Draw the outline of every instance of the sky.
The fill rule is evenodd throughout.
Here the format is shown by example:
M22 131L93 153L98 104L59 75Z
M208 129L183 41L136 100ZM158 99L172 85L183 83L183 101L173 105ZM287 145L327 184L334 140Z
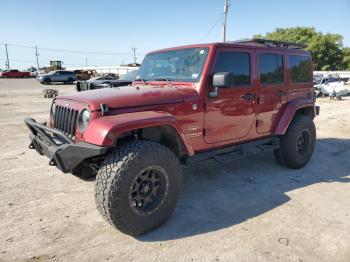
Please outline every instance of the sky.
M62 60L65 66L80 66L85 65L87 60L88 65L110 66L133 62L133 57L131 47L136 47L137 62L141 62L147 52L163 48L187 44L218 42L222 40L223 0L138 0L132 1L116 0L112 1L68 0L53 1L41 0L0 0L0 68L4 69L6 56L4 43L8 43L8 49L11 68L25 69L36 65L35 49L29 47L38 46L40 66L48 65L50 60ZM279 27L309 26L324 33L337 33L344 36L344 46L350 47L350 0L297 0L289 1L267 0L231 0L227 23L227 40L234 40L250 38L255 34L263 34ZM45 49L67 50L80 52L69 52L46 50Z

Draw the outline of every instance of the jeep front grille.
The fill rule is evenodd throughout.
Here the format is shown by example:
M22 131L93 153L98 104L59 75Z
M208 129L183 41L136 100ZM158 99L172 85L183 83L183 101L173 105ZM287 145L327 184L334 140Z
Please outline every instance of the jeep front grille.
M56 106L54 120L54 127L60 131L61 131L66 135L73 137L75 136L76 126L78 115L79 114L78 110L76 110L69 108L61 106Z

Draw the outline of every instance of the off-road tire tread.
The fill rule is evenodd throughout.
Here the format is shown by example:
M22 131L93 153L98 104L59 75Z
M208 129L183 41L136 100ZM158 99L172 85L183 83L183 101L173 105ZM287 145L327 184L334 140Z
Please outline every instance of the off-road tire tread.
M297 115L290 124L287 131L285 135L281 137L280 142L280 148L274 151L274 154L277 161L284 166L295 169L299 169L306 165L312 156L314 150L316 135L316 131L314 123L313 124L313 119L308 116L302 115ZM303 163L299 163L296 159L294 151L294 143L297 136L301 128L305 128L309 129L311 135L310 139L311 153L307 155L305 160Z
M170 215L176 206L177 202L179 198L182 186L182 176L178 160L174 153L164 146L160 144L144 140L141 140L124 145L124 146L113 151L108 158L104 161L97 174L95 184L95 200L99 211L106 220L122 232L134 236L140 235L150 231L161 225ZM123 184L124 175L127 175L129 165L133 165L138 162L138 158L148 154L156 154L158 158L166 157L176 166L179 184L170 185L174 188L173 193L167 200L167 206L164 206L163 213L167 212L170 214L166 214L155 219L152 224L146 225L145 224L136 226L130 223L122 214L118 214L113 206L120 206L122 199L115 197L114 193L120 190L129 190L129 188L126 189L119 186Z

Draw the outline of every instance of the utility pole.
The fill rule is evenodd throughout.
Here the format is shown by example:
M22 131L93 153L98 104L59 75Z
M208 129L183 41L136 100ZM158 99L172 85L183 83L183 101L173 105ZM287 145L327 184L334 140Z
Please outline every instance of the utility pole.
M39 55L37 48L37 46L35 46L35 53L37 65L37 71L39 71L40 70L39 61L38 59Z
M7 59L6 66L7 70L10 70L10 66L9 61L8 51L7 44L5 44L6 54Z
M131 47L132 52L133 50L133 55L134 63L136 64L137 59L136 54L136 48L135 47Z
M229 0L225 0L224 5L224 19L222 31L224 32L222 32L223 34L223 42L226 42L226 31L227 15L229 7Z
M88 58L86 56L85 61L85 66L87 69L88 65Z

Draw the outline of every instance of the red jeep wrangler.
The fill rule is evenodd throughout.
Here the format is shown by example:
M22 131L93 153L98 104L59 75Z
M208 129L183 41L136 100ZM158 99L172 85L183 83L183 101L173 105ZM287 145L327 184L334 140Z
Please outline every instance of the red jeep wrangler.
M140 235L152 230L162 224L174 210L180 195L182 180L180 165L213 158L221 163L236 159L250 152L272 150L277 161L288 168L300 168L307 164L314 151L316 132L313 119L320 109L315 105L310 54L295 44L263 40L253 40L242 42L203 44L172 48L149 53L141 65L136 81L130 86L95 90L57 97L52 104L49 123L40 124L30 117L24 120L30 130L30 148L49 158L49 164L58 167L63 173L72 173L82 177L96 176L95 196L97 207L103 217L122 232L132 235Z

